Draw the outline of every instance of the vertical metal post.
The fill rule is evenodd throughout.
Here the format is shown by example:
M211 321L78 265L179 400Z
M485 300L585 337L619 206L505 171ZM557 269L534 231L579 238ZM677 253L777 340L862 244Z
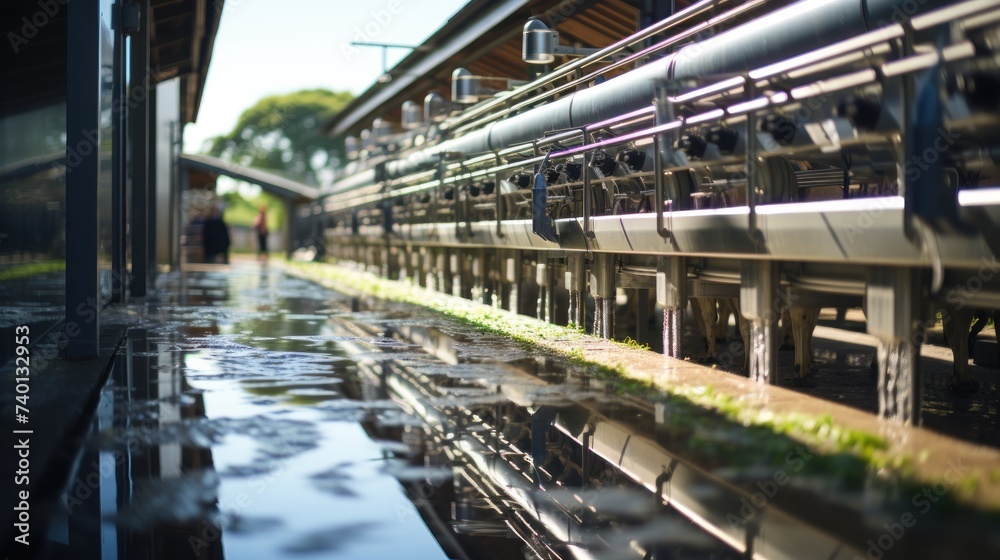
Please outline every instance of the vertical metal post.
M78 149L79 163L66 178L66 205L70 210L66 216L66 275L69 280L66 284L66 315L67 327L74 326L78 334L69 338L66 353L70 359L92 358L99 354L100 306L98 259L99 236L98 221L98 196L101 135L100 111L101 71L100 49L101 33L100 3L94 2L69 2L67 6L67 146L91 146L86 156Z
M498 172L494 174L494 186L496 229L496 234L499 239L504 237L502 226L503 213L503 199L501 195L501 180L500 173ZM503 164L501 158L498 153L495 158L495 163L498 167Z
M452 279L451 262L447 248L443 247L435 250L435 257L437 281L437 290L444 293L451 293L452 289Z
M666 205L666 178L664 174L664 160L667 156L668 151L672 151L673 139L666 133L660 133L653 136L654 158L654 205L656 221L656 231L662 238L669 239L671 234L664 222L663 212ZM663 125L675 120L674 112L667 89L663 87L658 87L654 101L655 117L655 122L657 126ZM671 206L675 206L680 203L679 196L671 195Z
M147 187L147 268L148 276L147 280L150 284L154 281L157 269L157 236L159 232L157 221L157 120L157 89L153 81L154 77L149 76L148 104L147 111L148 164L146 177ZM150 71L148 65L146 71Z
M742 276L740 290L740 300L741 312L749 323L750 330L749 343L745 351L749 358L749 369L748 374L751 379L764 384L777 384L777 352L781 342L777 325L782 311L779 291L779 270L776 262L763 260L747 260L742 263Z
M111 146L111 232L111 302L123 302L126 286L126 232L127 228L126 197L126 134L125 81L126 74L125 35L122 15L123 5L120 0L112 4L113 38L112 75Z
M583 228L585 240L589 253L590 244L590 240L593 236L591 229L592 201L591 170L590 152L584 151L584 163L582 171L583 193ZM587 136L584 132L583 139L583 144L587 145Z
M150 156L149 144L150 98L153 87L152 78L149 74L149 0L139 0L138 4L140 12L140 28L131 41L130 103L128 109L132 151L132 198L131 202L132 276L130 291L133 296L145 296L148 284L150 237L148 218L148 202L153 196L148 164Z
M183 211L181 202L180 171L178 153L176 148L178 141L177 121L169 121L169 145L168 150L169 154L168 163L170 167L170 192L169 199L174 211L169 214L168 245L170 252L170 264L171 270L178 270L180 266L180 237L181 223L180 216Z
M581 253L575 253L567 256L567 268L565 274L565 282L569 295L567 323L573 326L582 327L586 324L585 312L586 308L586 299L585 295L586 285L585 256Z
M660 135L656 135L653 140L654 144L654 206L656 231L661 237L668 238L670 234L665 225L663 215L665 204L665 198L664 194L665 186L665 179L664 174L661 148L662 142Z
M663 340L664 355L679 359L683 358L683 340L684 324L683 317L688 301L687 278L687 259L683 257L659 257L657 263L656 287L657 291L657 302L664 307Z
M616 280L615 255L610 253L595 253L589 277L590 289L595 301L595 308L593 334L602 338L610 339L614 337L615 329L615 314Z
M745 162L746 184L746 198L749 209L748 220L748 230L751 237L755 242L761 240L761 233L758 228L756 210L757 200L757 155L756 145L757 117L756 111L750 111L747 115L745 135ZM757 92L752 79L744 77L748 98L753 99ZM768 190L768 186L764 184L763 189Z
M873 267L869 270L866 293L867 332L877 337L879 413L882 417L895 420L903 424L919 425L921 421L922 387L919 355L921 304L923 300L923 279L919 271L905 268Z
M520 285L522 278L522 252L519 250L508 251L508 255L503 261L503 268L504 276L502 281L510 286L505 290L507 299L507 309L512 312L521 314L523 310L520 303L521 297Z
M286 223L285 254L290 259L296 247L295 239L294 238L296 234L298 217L294 200L290 198L285 200Z

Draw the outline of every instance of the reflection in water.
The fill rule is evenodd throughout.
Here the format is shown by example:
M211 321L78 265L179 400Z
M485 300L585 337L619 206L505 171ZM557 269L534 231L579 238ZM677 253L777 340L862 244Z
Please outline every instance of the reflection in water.
M738 558L737 548L749 532L767 530L768 545L788 550L792 542L830 558L856 551L824 531L821 519L838 519L808 504L813 495L837 496L843 504L859 504L867 481L798 477L774 500L774 507L743 526L728 519L773 471L731 451L742 445L746 432L706 416L693 417L669 402L653 405L614 395L605 385L562 360L535 355L433 317L383 303L347 298L270 270L237 267L232 275L194 274L175 280L161 303L151 306L146 329L133 329L114 366L75 472L69 477L62 506L50 522L45 558L171 559L204 558L451 558L460 559L651 558ZM668 449L699 452L703 461L696 468ZM688 516L716 529L712 536L688 521Z

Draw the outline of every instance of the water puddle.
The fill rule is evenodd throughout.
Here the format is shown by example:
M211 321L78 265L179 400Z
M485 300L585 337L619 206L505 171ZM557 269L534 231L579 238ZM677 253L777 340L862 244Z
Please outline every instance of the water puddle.
M228 273L193 273L164 290L168 295L130 335L115 364L74 472L48 527L47 559L346 558L554 559L559 558L738 558L739 539L749 531L785 525L788 539L798 539L797 526L782 516L729 519L761 482L774 480L772 449L757 457L737 457L732 450L747 446L747 432L667 401L654 405L609 392L607 385L564 360L541 356L438 318L389 304L353 299L275 272L247 266ZM797 476L782 489L789 504L811 495L838 494L845 504L861 504L864 479L851 486L840 479ZM710 459L691 469L666 449L693 449ZM828 537L802 541L828 558L840 545ZM785 459L791 468L812 458L806 451ZM766 534L775 547L789 547L774 530ZM719 529L712 535L688 519Z

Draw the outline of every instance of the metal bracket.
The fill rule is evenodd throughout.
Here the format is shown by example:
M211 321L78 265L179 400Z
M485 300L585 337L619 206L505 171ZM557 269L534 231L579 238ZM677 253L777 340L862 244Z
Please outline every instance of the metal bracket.
M117 10L112 10L112 29L117 30L124 35L133 35L139 32L141 29L140 5L132 3L123 3L119 1Z

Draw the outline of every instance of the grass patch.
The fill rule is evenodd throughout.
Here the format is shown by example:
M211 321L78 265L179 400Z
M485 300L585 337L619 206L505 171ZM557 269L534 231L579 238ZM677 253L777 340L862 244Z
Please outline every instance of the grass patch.
M5 281L22 279L45 274L49 274L64 271L66 267L65 261L45 261L39 262L20 264L7 267L0 267L0 281Z

